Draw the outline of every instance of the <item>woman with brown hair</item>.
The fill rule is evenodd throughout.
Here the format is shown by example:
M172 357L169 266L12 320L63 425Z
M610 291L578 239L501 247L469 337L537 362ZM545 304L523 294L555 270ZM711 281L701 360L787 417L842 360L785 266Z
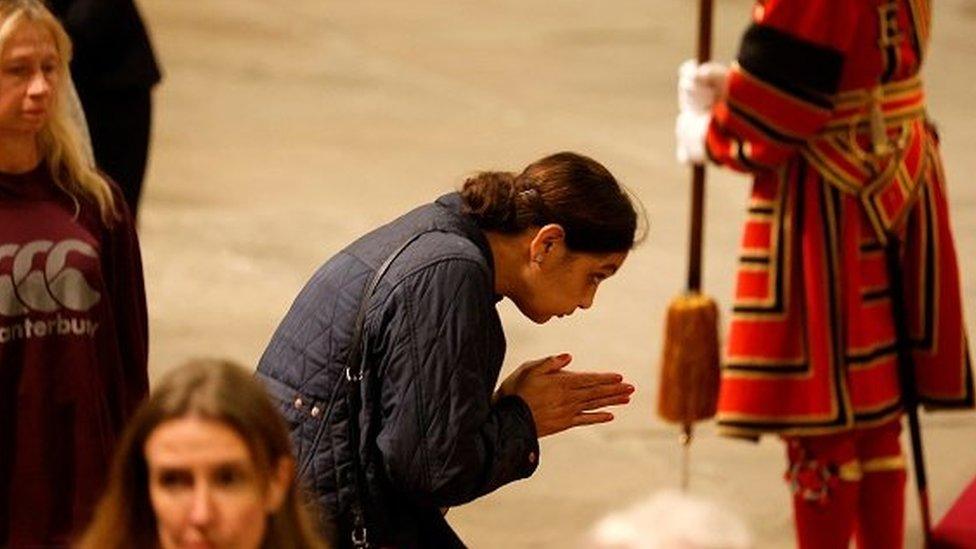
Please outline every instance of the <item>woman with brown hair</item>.
M66 547L73 532L88 521L104 480L112 450L127 418L147 393L147 314L139 248L133 225L118 187L96 169L88 155L81 115L73 106L68 65L73 51L62 27L40 0L0 0L0 547Z
M520 173L482 172L465 182L460 193L450 193L365 235L324 264L305 287L275 333L257 369L289 422L299 458L299 473L337 522L339 546L456 547L463 545L442 516L441 508L463 504L534 472L539 460L538 438L573 427L606 422L614 418L604 407L627 403L633 389L617 373L578 373L565 369L572 358L566 353L525 363L495 390L507 347L496 304L508 297L526 317L540 324L591 306L600 283L618 270L634 244L638 216L629 198L608 170L590 158L567 152L537 160Z
M169 549L185 547L231 548L324 549L296 485L293 459L285 426L261 387L242 367L226 362L196 360L167 375L129 423L116 454L107 491L98 508L95 519L77 547L84 549L119 549L137 547Z

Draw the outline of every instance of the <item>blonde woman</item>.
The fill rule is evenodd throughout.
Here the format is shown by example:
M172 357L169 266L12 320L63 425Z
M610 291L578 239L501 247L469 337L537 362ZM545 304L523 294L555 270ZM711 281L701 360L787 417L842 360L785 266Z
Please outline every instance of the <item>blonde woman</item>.
M166 376L131 420L116 454L106 494L99 505L96 518L79 543L78 549L103 549L208 547L214 549L328 549L317 531L295 481L295 464L285 424L258 382L242 368L229 362L202 360L189 363Z
M67 547L71 533L84 524L102 487L111 453L125 420L147 392L146 305L139 250L132 223L118 189L93 167L86 152L77 116L72 114L68 68L72 48L63 28L39 0L0 0L0 547Z

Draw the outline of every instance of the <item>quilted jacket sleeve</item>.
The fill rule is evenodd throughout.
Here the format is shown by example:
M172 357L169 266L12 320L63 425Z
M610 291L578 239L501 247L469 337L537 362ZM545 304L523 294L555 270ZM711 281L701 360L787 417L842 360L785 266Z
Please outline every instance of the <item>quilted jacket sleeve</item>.
M400 492L429 505L446 506L462 504L490 492L507 483L531 475L537 464L538 444L531 413L523 400L513 396L493 404L491 400L505 347L486 270L475 262L465 259L448 259L427 267L406 279L390 298L384 339L387 345L383 387L383 424L377 440L388 476Z

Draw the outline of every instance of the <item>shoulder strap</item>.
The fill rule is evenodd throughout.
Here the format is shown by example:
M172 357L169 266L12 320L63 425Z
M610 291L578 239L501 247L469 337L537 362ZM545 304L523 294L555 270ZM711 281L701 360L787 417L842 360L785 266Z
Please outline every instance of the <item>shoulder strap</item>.
M352 447L352 459L356 477L356 496L352 508L353 526L350 533L352 546L357 549L364 549L370 547L365 517L365 502L368 494L363 465L361 461L360 444L359 418L362 407L361 385L366 369L362 340L366 315L371 297L375 291L381 279L395 260L405 249L422 235L433 231L425 231L413 235L402 244L384 260L364 290L357 313L353 332L347 357L345 371L349 416L347 421L349 442Z
M398 256L412 243L426 232L422 232L414 235L402 244L392 253L385 260L380 266L367 286L362 296L357 313L352 337L346 363L345 375L348 381L358 382L362 380L363 372L362 356L363 350L361 343L364 323L370 299L381 279Z

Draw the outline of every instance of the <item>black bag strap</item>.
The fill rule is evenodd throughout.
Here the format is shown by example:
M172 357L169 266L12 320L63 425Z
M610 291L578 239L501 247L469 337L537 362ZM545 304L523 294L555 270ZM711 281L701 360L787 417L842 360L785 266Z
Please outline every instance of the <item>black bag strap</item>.
M381 279L395 260L407 247L430 230L412 235L383 261L366 287L361 299L357 313L345 369L349 417L347 421L348 425L348 434L353 450L353 465L356 477L356 496L352 506L353 527L350 533L353 548L362 549L370 548L369 535L365 518L365 502L368 495L366 480L360 453L360 441L359 418L362 407L361 385L366 371L364 347L362 341L365 319L370 299L378 286Z

